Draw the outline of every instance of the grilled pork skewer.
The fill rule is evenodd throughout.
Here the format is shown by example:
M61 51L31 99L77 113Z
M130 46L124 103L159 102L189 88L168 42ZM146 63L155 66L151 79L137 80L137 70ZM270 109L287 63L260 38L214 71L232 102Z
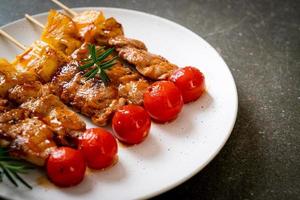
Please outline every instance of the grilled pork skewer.
M110 85L105 85L99 80L95 79L88 81L83 76L83 72L79 71L80 60L87 58L87 45L83 44L81 48L73 53L71 57L78 61L73 61L60 68L49 84L51 86L53 93L57 95L67 104L78 110L91 118L93 122L100 126L106 125L112 114L117 108L127 103L142 104L143 93L149 85L148 81L136 72L125 66L121 60L117 60L116 64L108 70L106 71L111 81ZM48 42L57 41L54 36L57 33L53 34L50 30L60 21L71 23L71 19L64 15L55 11L50 11L47 24L44 30L42 38L48 38ZM107 23L103 25L104 34L101 40L107 43L107 39L112 35L116 35L119 33L123 33L121 26L111 19ZM94 20L99 13L98 11L95 15ZM92 11L87 14L91 15ZM54 38L53 41L49 38ZM82 22L81 25L85 23Z
M0 59L0 79L1 77L0 92L1 96L7 96L8 92L10 100L0 99L0 146L9 148L9 153L13 156L23 159L40 166L44 165L46 159L51 151L59 145L65 145L72 146L76 145L78 136L85 130L85 124L76 113L70 110L55 96L51 94L46 94L45 90L39 91L41 98L36 95L35 85L42 85L39 81L29 82L25 82L34 80L36 74L29 70L24 72L22 68L18 65L13 65L9 63L4 59ZM21 105L17 107L11 103L13 101Z
M119 56L131 64L133 64L140 73L144 76L150 78L154 80L163 80L167 79L174 70L178 68L176 65L172 64L166 59L162 57L148 52L144 44L137 40L125 38L124 36L117 36L108 40L109 45L116 47L116 50L119 54Z
M78 15L72 19L68 16L54 10L50 10L49 12L47 25L43 25L28 14L25 15L26 19L40 27L44 29L41 38L41 40L48 43L68 56L81 46L83 42L90 43L96 43L99 45L108 45L108 40L109 38L124 34L122 27L114 18L110 18L106 19L105 18L102 12L94 11L86 11Z
M84 77L82 71L79 71L78 65L78 61L74 61L67 64L60 69L57 74L53 77L50 88L52 88L53 92L60 97L62 101L70 105L84 114L90 117L94 123L100 126L106 125L114 112L118 108L126 103L142 104L143 100L143 94L149 85L149 82L137 73L133 71L129 68L124 66L122 62L117 60L115 65L106 72L111 82L107 85L97 78L98 77L88 80ZM75 54L74 57L82 57L80 48Z
M64 81L59 81L58 85L63 89L62 93L56 93L64 102L79 110L82 113L92 118L93 122L101 126L106 125L110 117L115 110L126 102L128 103L141 104L142 100L143 90L144 92L149 84L150 83L141 76L134 72L134 73L124 67L121 61L122 65L112 67L111 70L107 70L109 75L113 82L109 87L97 83L100 82L96 80L83 85L84 79L81 74L83 73L74 68L72 72L73 76L68 76L69 79L64 78ZM54 30L61 30L63 34L58 34L58 32L52 32L47 30L53 30L58 21L73 25L72 21L65 16L54 11L49 16L48 24L44 31L42 38L47 38L50 43L64 49L64 53L69 53L68 49L74 49L72 43L77 44L71 41L78 41L69 35L73 31L64 30L63 29L63 25ZM110 25L103 29L104 35L98 34L98 41L104 41L104 43L108 43L109 38L113 38L117 35L123 34L121 26L116 23L106 23ZM125 38L121 46L120 43L113 44L118 45L118 49L123 47L130 48L128 46L145 50L145 46L142 42ZM56 42L63 40L70 41L65 43L70 45L68 47ZM56 35L62 36L58 41L55 35ZM84 19L82 16L78 15L78 19ZM57 72L58 77L61 77L61 73ZM77 74L76 79L72 78ZM73 27L72 30L73 30L74 26L66 26L69 27ZM60 80L59 78L55 78L56 80ZM85 96L85 91L88 91ZM92 32L85 32L90 34ZM94 23L90 26L93 27ZM119 41L121 36L118 37ZM89 12L90 15L93 12ZM121 82L118 80L124 80Z
M34 81L39 81L43 83L49 82L54 74L57 70L63 63L68 61L68 58L63 55L63 54L56 50L46 43L41 41L36 41L33 45L28 48L11 63L4 59L0 59L0 66L1 64L0 73L1 80L0 85L0 97L6 97L10 89L17 85Z
M94 79L87 81L83 76L83 72L78 69L79 61L75 60L59 68L57 62L58 58L53 50L49 48L42 48L47 44L38 40L33 47L23 53L11 64L4 60L0 61L2 64L0 71L0 75L4 81L0 82L0 96L8 98L17 104L21 104L31 98L35 98L52 93L57 95L66 103L91 118L94 123L100 126L106 125L114 111L127 102L130 103L141 104L143 92L149 85L147 81L142 78L139 74L125 67L119 62L107 73L111 79L111 83L107 86L98 79ZM41 79L41 75L49 73L49 69L52 69L57 70L56 75L52 77L52 81L47 83L45 79ZM86 58L86 45L76 52L71 56L77 59ZM46 83L46 84L38 83L38 79ZM44 52L49 52L45 55L41 54ZM35 62L40 65L34 65ZM41 62L38 58L42 58ZM60 55L66 60L64 56ZM17 70L22 69L21 72Z
M0 114L0 132L1 146L8 147L12 156L23 159L36 165L43 166L46 159L53 149L60 145L69 146L76 146L77 139L85 129L85 123L80 119L78 115L69 109L54 95L47 95L40 98L33 99L20 105L18 108L12 108Z
M124 33L121 25L113 18L104 19L102 12L94 11L86 11L75 15L72 19L58 12L51 10L49 14L47 26L44 26L43 38L47 37L52 40L57 33L51 35L51 31L61 19L63 15L66 19L63 21L75 22L71 25L77 27L81 40L94 43L98 45L107 45L115 47L118 52L120 57L136 67L137 71L146 77L155 80L162 80L167 79L172 72L178 67L162 57L148 52L144 43L137 40L124 37ZM26 18L36 24L36 20L29 16ZM68 8L68 14L71 9ZM64 5L63 10L67 7Z
M37 118L30 117L27 111L23 109L16 108L1 114L0 115L0 129L1 147L7 147L10 151L10 155L27 161L39 166L43 166L48 156L57 146L52 138L54 134L50 127Z

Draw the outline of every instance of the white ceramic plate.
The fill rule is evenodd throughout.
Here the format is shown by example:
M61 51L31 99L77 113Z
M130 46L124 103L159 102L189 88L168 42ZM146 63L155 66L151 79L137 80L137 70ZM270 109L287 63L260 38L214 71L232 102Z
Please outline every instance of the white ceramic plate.
M12 199L48 200L59 199L83 199L134 199L149 198L164 192L182 183L198 172L211 161L224 145L230 135L236 119L238 103L236 87L232 75L224 61L214 49L200 37L186 28L168 20L148 14L130 10L110 8L81 8L75 10L80 11L88 9L95 9L102 10L107 17L113 16L123 24L126 36L144 41L150 52L162 55L172 62L182 67L189 65L198 67L206 76L207 93L197 101L184 106L183 110L178 119L171 123L163 125L153 123L149 137L140 145L129 147L119 146L119 162L114 166L108 169L87 174L83 182L78 186L65 189L58 188L46 182L45 176L42 172L36 171L25 177L35 188L31 191L21 187L17 189L6 181L0 185L0 195ZM24 44L29 45L40 37L41 29L22 19L2 27L2 28ZM0 36L0 57L11 59L21 51ZM34 16L41 22L46 22L47 12ZM91 121L86 120L88 127L92 127Z

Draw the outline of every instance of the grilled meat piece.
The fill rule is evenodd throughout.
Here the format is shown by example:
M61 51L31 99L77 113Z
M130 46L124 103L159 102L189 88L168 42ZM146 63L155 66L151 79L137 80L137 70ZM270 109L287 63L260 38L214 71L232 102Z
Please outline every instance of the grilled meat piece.
M32 163L39 166L43 166L45 163L45 161L51 152L53 150L57 147L53 139L53 133L47 125L41 121L35 118L25 119L16 124L12 125L9 130L8 133L13 137L13 141L10 145L10 155L19 158L23 159Z
M76 113L71 110L65 105L61 102L57 96L51 94L49 95L43 96L39 98L28 101L20 105L20 109L21 108L25 109L31 112L31 116L36 116L42 121L50 127L55 132L56 136L56 142L60 145L67 145L71 146L77 143L77 138L81 132L85 130L85 124Z
M38 119L29 117L29 112L24 109L13 109L0 115L0 136L1 140L0 145L10 148L10 155L27 161L39 166L43 166L47 158L51 151L57 147L55 143L52 138L54 133L51 130L47 125Z
M63 145L72 146L76 146L78 137L80 136L85 129L85 124L76 113L71 110L61 102L57 96L51 95L42 96L37 98L32 98L19 106L19 108L11 108L7 111L0 114L0 146L8 147L11 151L11 155L28 161L34 164L41 166L44 164L45 160L51 151L53 149L57 146Z
M0 98L0 113L2 113L12 109L13 108L11 103L6 99L4 99Z
M177 66L171 63L163 57L147 52L145 45L141 42L136 40L125 38L120 36L118 37L109 39L109 43L111 46L115 46L119 54L119 56L131 64L133 64L140 73L144 76L154 80L162 80L167 79L174 70L178 68Z
M50 44L55 48L61 51L66 55L70 55L77 49L81 46L82 42L86 42L93 43L97 42L97 44L102 45L107 45L109 38L115 37L120 35L124 35L122 25L113 18L106 19L101 11L87 11L77 14L73 19L61 13L54 10L49 10L48 21L42 35L42 41L46 42Z
M126 47L118 48L117 51L119 51L119 56L130 63L136 66L136 69L144 76L150 78L154 80L163 80L167 79L174 70L178 68L176 65L172 64L169 62L164 58L160 56L152 54L144 50L139 49L132 47L128 46L130 47Z
M109 45L116 46L114 47L119 48L123 47L128 46L143 50L147 51L147 48L144 43L138 40L127 38L121 35L122 36L118 36L116 37L110 38L109 43Z
M20 104L21 104L32 99L50 94L49 87L48 89L48 84L44 84L44 86L41 82L37 81L33 81L35 82L30 82L22 84L19 84L9 90L8 99L19 105Z
M127 100L128 103L131 104L142 105L143 103L143 96L145 92L149 86L149 82L148 81L143 79L139 79L138 81L131 81L124 84L120 84L118 88L119 92L119 96L122 97Z
M53 93L60 97L63 102L71 106L85 115L91 118L94 123L100 126L106 125L114 112L118 108L126 103L142 104L143 100L143 93L149 85L149 82L142 77L138 72L129 68L119 58L114 66L106 70L106 72L111 81L110 81L109 85L105 85L98 77L88 80L82 75L86 73L79 70L80 61L74 60L63 66L53 78L50 87ZM78 60L84 59L87 56L86 45L83 45L82 48L72 54L72 57ZM112 55L107 59L111 59L113 55Z
M4 59L0 59L0 97L6 97L7 94L9 89L18 83L16 82L17 76L17 72L16 68L11 65L8 61Z
M79 34L83 41L88 42L92 42L95 40L94 39L96 33L97 35L98 29L105 20L105 18L102 12L101 11L97 11L91 10L89 11L85 11L80 13L74 17L73 16L73 21L74 21L78 30Z
M4 59L0 59L0 97L6 98L9 90L18 84L29 83L37 80L44 83L49 82L54 74L57 70L59 66L68 61L68 58L64 56L64 54L54 49L48 44L44 42L40 41L36 41L35 43L21 54L17 56L15 60L11 63Z
M42 41L36 41L33 45L20 55L18 55L12 65L14 65L16 69L20 70L22 74L26 74L26 73L35 77L34 80L38 80L42 82L46 82L50 81L52 77L57 70L59 66L60 66L68 60L66 56L62 52L58 51L53 48L48 44Z
M108 45L108 42L110 38L114 38L115 37L124 35L123 29L121 24L116 21L117 20L111 17L107 19L97 27L97 29L96 33L94 37L95 38L95 42L99 45Z
M109 118L113 111L119 107L119 106L124 105L125 101L119 98L117 88L113 85L106 86L102 81L96 78L89 80L82 76L82 72L78 71L78 62L74 61L62 67L60 71L55 76L52 81L51 85L52 91L60 97L63 102L70 105L74 108L78 110L83 114L91 118L94 123L100 126L106 125Z
M33 74L26 72L27 71L22 69L24 68L18 68L14 65L10 63L6 60L4 59L0 59L0 97L4 98L7 96L9 89L13 87L17 84L22 83L29 81L35 80L36 78L37 77Z
M69 55L72 53L81 46L81 41L76 24L74 22L70 17L54 10L50 10L49 13L48 17L48 21L46 25L42 34L41 40L51 45L56 49L63 52L65 55Z

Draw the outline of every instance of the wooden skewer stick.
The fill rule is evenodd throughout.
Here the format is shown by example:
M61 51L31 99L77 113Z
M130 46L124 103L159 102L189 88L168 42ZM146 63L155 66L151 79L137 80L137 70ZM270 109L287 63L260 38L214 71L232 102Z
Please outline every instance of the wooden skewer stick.
M52 2L56 4L64 10L73 16L73 17L77 15L77 13L69 8L65 5L57 0L51 0Z
M35 19L31 16L27 14L25 14L25 18L31 22L38 26L42 29L46 28L45 27L44 25Z
M2 36L6 38L17 46L23 50L27 49L26 48L26 47L14 38L4 31L0 29L0 33Z

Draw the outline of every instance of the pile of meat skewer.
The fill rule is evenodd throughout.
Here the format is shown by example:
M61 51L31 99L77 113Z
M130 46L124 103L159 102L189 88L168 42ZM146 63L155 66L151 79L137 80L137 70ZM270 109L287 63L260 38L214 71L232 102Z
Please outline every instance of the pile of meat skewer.
M87 11L79 14L72 18L62 13L51 10L48 17L48 21L43 31L41 38L28 48L11 63L4 59L0 59L0 143L1 147L9 147L11 155L25 160L39 166L43 166L52 149L58 146L65 146L76 147L78 138L85 130L85 124L75 112L67 107L68 106L88 117L98 126L104 126L108 124L114 112L120 107L126 104L142 105L143 101L143 94L150 84L158 80L165 80L178 67L162 57L148 52L145 44L138 40L126 38L121 25L113 18L105 18L100 11ZM87 49L88 43L109 48L113 47L115 50L111 56L119 55L115 65L106 71L110 80L109 84L105 84L100 78L96 77L88 80L83 76L84 72L79 69L83 59L87 59L88 53Z

